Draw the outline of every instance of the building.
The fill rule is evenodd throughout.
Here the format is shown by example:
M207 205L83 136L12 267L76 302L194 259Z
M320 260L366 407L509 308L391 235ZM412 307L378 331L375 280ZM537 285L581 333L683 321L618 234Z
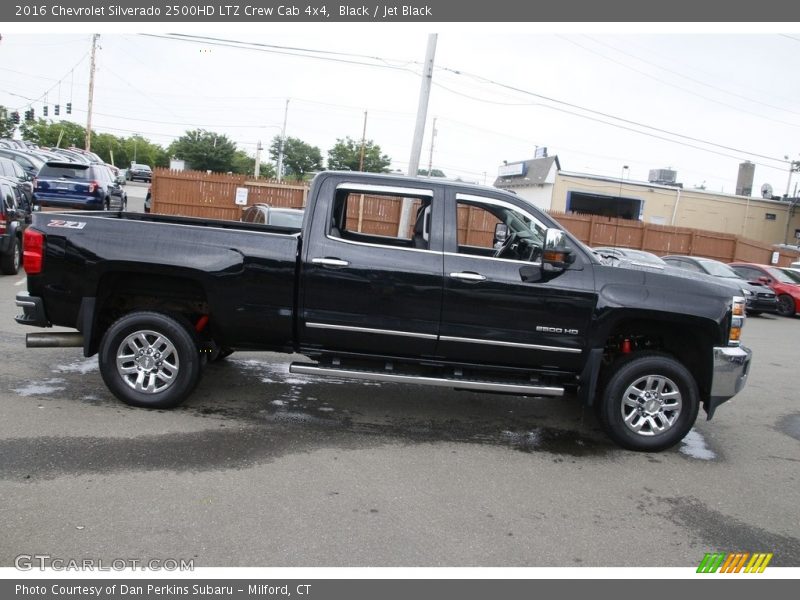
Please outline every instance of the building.
M669 174L655 181L640 181L565 171L561 170L558 157L544 157L502 165L494 186L514 192L544 210L554 212L591 214L642 221L648 223L692 228L736 235L769 244L800 244L800 209L797 199L755 198L745 195L731 195L699 189L684 189L670 170L658 169L650 173ZM740 168L740 184L742 188L752 187L749 166Z
M546 149L542 149L544 156L529 160L503 164L498 170L498 176L494 183L494 187L505 189L513 192L545 211L550 210L553 196L553 187L556 181L557 174L560 170L558 156L546 157Z

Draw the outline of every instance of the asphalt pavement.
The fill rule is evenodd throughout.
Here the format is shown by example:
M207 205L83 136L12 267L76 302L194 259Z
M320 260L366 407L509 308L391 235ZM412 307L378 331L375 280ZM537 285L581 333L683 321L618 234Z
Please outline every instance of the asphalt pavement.
M740 395L720 408L712 421L699 420L684 444L658 454L625 452L608 441L591 411L583 410L574 399L530 399L400 385L316 379L288 374L289 355L237 352L221 363L207 366L201 383L186 404L172 411L133 409L116 400L104 387L94 358L84 359L79 349L25 349L24 335L33 329L14 324L14 295L26 285L24 274L0 277L0 566L11 566L20 554L45 554L66 559L193 559L195 566L616 566L695 567L707 552L774 552L772 566L800 566L800 418L797 343L800 336L800 318L756 317L748 319L743 339L756 353L748 385ZM130 208L143 200L147 185L127 184Z

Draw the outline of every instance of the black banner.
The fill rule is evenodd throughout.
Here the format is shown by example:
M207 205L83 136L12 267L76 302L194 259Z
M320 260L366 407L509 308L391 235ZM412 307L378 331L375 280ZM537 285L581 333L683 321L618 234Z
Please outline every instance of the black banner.
M735 0L673 0L669 2L643 2L639 0L574 0L570 2L503 0L419 0L348 2L325 0L13 0L0 6L0 20L9 23L115 22L128 23L158 22L163 23L193 22L226 23L347 22L351 23L384 22L436 23L441 22L700 22L710 23L769 22L785 23L800 20L800 4L776 0L763 0L757 3Z

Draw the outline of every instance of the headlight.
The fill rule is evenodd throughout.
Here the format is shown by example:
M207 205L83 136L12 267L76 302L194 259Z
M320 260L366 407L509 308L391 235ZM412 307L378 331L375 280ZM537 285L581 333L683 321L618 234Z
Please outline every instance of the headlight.
M754 293L749 290L745 289L742 289L743 295L746 297L754 295L752 294Z
M734 296L732 299L732 316L729 337L729 345L735 346L740 344L741 331L744 325L745 317L745 308L746 302L744 297Z

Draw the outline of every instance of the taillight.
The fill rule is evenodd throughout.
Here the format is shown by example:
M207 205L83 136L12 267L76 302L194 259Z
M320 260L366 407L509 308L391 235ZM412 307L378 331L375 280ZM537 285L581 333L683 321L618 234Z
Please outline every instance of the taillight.
M89 188L88 193L92 194L93 193L98 189L100 185L98 181L91 181L89 184Z
M34 189L38 189L38 178L34 177L32 181L32 185Z
M40 273L42 270L44 250L44 235L41 233L29 227L25 231L23 235L23 266L25 271L29 275Z
M7 228L7 224L6 217L4 213L0 212L0 234L5 233L5 232Z

